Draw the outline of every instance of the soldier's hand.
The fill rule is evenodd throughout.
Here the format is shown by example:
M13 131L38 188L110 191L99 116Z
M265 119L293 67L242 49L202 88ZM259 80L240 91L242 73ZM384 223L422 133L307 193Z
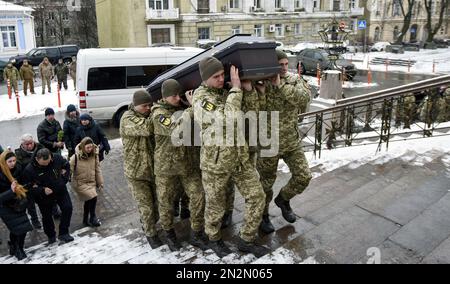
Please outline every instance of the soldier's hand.
M257 91L261 94L265 94L266 90L266 87L264 83L265 82L259 81L257 83L256 81L255 87Z
M253 89L252 82L249 80L245 80L241 81L242 88L246 91L251 92Z
M230 70L231 83L231 87L233 88L237 88L241 89L241 82L239 76L239 69L237 68L233 65Z
M191 91L187 91L185 94L187 101L188 99L189 105L191 105L192 107L193 101L193 90L189 90Z
M277 87L281 85L281 78L279 74L271 78L271 81L272 85Z

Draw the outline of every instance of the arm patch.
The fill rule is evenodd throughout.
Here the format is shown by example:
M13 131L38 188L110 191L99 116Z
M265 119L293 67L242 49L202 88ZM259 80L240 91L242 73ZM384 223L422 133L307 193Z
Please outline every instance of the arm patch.
M216 110L217 108L217 106L207 100L204 100L202 103L202 108L206 110L207 111L211 112Z
M164 116L165 115L160 115L159 120L159 122L163 125L167 127L169 127L172 123L171 119Z

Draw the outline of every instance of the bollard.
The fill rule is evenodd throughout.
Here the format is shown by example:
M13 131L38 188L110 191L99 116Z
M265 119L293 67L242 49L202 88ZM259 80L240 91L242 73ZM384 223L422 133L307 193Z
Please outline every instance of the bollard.
M317 67L317 73L318 85L320 88L321 82L321 72L320 65L318 62Z
M7 86L9 99L12 99L12 93L10 80L8 78L7 82Z
M370 68L368 70L368 85L370 86L372 83L372 76Z
M20 108L19 94L16 90L15 96L16 95L17 110L18 115L19 114L21 113Z
M60 87L58 83L57 90L58 104L58 108L61 108L61 104L60 91Z

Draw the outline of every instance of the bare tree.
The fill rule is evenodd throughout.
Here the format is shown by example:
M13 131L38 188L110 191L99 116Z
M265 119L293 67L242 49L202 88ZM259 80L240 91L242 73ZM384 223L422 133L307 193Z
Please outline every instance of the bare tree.
M81 7L80 11L77 11L73 22L76 31L78 36L78 40L80 44L83 48L96 47L98 46L97 22L96 17L96 12L95 0L81 0Z
M442 26L445 12L448 8L448 6L450 2L449 0L441 0L441 4L439 14L439 18L438 22L433 25L433 12L434 12L432 8L433 4L432 2L438 0L424 0L425 8L427 15L427 22L426 27L428 32L428 36L426 42L429 43L433 42L434 37L438 32ZM436 9L437 7L437 2L436 4Z
M405 1L401 0L394 0L394 4L397 3L400 7L401 12L404 18L403 25L400 33L396 41L396 44L402 44L404 38L408 31L410 27L412 18L413 10L416 0L409 0ZM405 7L405 2L407 2Z

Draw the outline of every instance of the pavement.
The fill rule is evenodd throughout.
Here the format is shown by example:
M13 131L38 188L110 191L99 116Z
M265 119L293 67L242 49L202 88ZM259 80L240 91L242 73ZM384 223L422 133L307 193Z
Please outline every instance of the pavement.
M276 232L260 238L261 243L271 248L272 253L259 259L251 255L242 255L236 248L238 231L243 221L244 199L237 193L232 226L223 232L224 239L234 253L221 260L211 251L203 252L187 244L189 225L187 220L182 221L177 219L176 230L183 243L183 250L171 253L166 246L153 250L148 246L142 233L136 207L126 186L122 171L121 149L117 144L102 166L106 180L105 193L99 199L98 207L99 215L104 221L102 227L95 229L81 227L81 203L74 198L74 215L71 228L76 239L74 243L47 246L45 236L41 230L30 233L26 243L28 258L20 263L168 263L190 264L221 263L430 263L450 263L450 153L432 151L424 154L426 160L414 152L386 163L374 162L357 167L346 166L324 174L313 180L307 190L290 203L299 219L295 224L288 224L283 218L279 209L272 203L270 211ZM274 187L276 194L287 182L291 175L280 170ZM6 255L6 246L2 244L0 252L0 263L16 263L15 259ZM313 173L320 171L320 166L312 168ZM2 227L2 239L6 239L6 232ZM413 163L420 159L424 164Z

